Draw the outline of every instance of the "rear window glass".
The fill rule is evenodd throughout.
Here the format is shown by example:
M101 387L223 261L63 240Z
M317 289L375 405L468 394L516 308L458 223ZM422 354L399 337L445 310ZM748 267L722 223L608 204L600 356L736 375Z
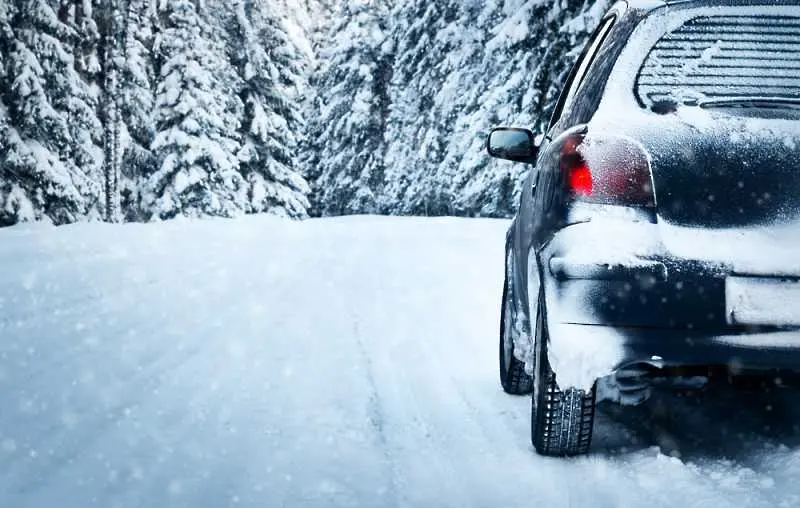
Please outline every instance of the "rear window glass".
M705 99L759 97L800 98L800 17L788 16L716 16L695 18L661 38L651 50L638 74L635 89L638 100L646 107L664 100L683 102L701 101Z

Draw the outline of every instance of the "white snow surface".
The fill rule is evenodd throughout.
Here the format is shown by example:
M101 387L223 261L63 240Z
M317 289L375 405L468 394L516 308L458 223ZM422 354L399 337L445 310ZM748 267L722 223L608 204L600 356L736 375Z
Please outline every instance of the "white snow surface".
M296 222L258 215L234 220L182 221L144 225L83 224L58 228L34 224L0 231L0 506L17 508L128 507L535 506L797 506L800 501L797 397L792 392L721 395L697 402L666 397L637 408L600 407L591 455L576 459L545 459L534 454L529 443L529 398L503 395L497 379L497 339L506 221L356 217Z

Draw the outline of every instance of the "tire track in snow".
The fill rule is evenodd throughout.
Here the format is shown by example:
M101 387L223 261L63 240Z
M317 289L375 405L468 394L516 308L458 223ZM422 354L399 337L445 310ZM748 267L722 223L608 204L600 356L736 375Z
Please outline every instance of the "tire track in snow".
M391 506L398 506L397 473L394 454L386 434L385 423L386 417L381 399L375 380L373 372L374 367L371 358L368 354L360 332L358 319L353 314L352 319L353 333L360 356L360 362L365 372L365 377L369 387L368 406L370 417L370 423L378 439L385 461L384 465L388 471L389 487L388 494L392 500Z
M499 485L510 481L524 483L526 474L523 468L508 468L509 457L534 462L534 458L525 447L524 432L517 443L507 432L511 427L501 414L518 414L510 409L516 401L500 393L495 376L474 378L472 370L462 368L462 364L471 365L487 351L495 351L492 334L483 335L475 330L452 325L460 320L465 308L446 304L447 298L437 291L470 294L472 284L482 285L468 277L462 277L455 288L437 281L448 268L429 265L413 257L398 259L390 257L372 269L392 277L380 279L380 287L391 287L392 297L403 302L402 306L378 299L370 300L359 322L366 322L377 338L370 342L370 355L380 363L379 389L390 402L389 435L392 442L402 443L413 439L416 444L413 448L400 445L397 459L402 477L399 485L417 485L404 499L407 505L423 505L435 502L442 506L517 505L522 501L516 488L504 493ZM560 494L540 493L537 500L560 500ZM479 363L488 367L496 362L494 354ZM379 287L364 287L366 293L383 294ZM424 283L428 290L418 295L415 286ZM392 316L388 322L377 324L377 316ZM476 392L470 392L476 382L480 383ZM423 483L439 487L421 488ZM447 497L435 498L443 492ZM480 402L483 412L476 406Z

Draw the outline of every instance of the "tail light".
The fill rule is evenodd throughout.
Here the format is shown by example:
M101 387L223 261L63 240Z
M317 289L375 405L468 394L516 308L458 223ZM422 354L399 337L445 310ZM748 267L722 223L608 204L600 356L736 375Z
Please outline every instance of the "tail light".
M643 147L632 139L620 136L588 134L585 128L581 131L568 131L554 142L560 172L569 194L576 200L595 203L632 206L651 207L655 206L652 178L648 155Z

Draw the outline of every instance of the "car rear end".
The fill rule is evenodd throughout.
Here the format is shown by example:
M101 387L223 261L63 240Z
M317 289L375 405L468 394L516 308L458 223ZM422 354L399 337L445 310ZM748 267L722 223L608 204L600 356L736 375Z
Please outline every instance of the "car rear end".
M563 385L585 386L611 373L664 372L671 367L720 366L733 371L800 371L800 15L797 2L766 5L686 2L655 9L637 28L612 71L603 100L591 122L560 135L542 156L543 180L560 189L540 211L563 222L539 253L551 331L550 362Z

